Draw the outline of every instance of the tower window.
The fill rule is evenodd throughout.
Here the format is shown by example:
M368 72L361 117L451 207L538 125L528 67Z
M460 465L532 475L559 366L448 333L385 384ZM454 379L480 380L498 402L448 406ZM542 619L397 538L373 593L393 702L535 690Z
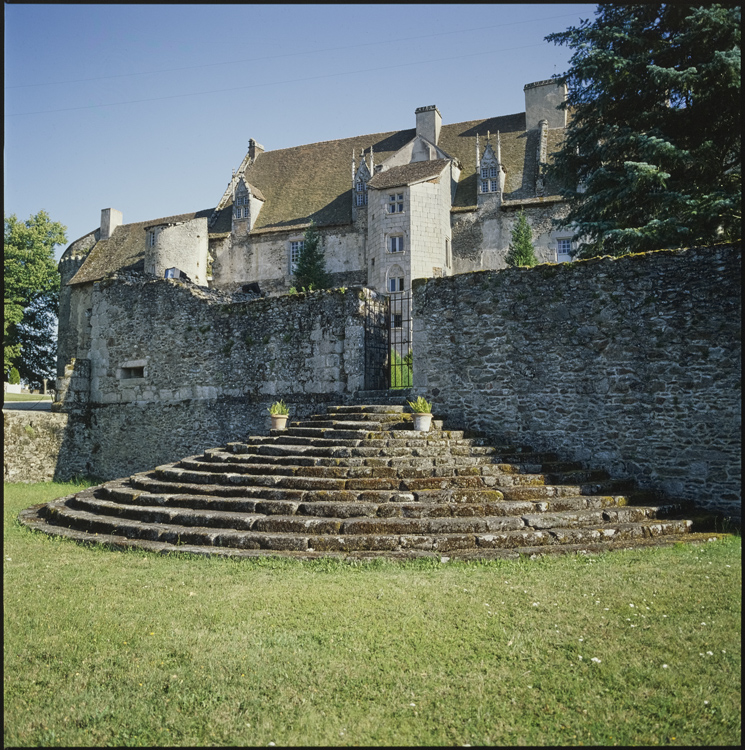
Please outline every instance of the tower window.
M387 210L390 214L403 212L404 208L404 198L403 194L390 194L388 203Z
M367 184L365 180L357 180L356 185L356 205L359 206L367 205L368 201Z
M400 292L404 290L404 277L391 277L388 281L388 292Z
M403 252L403 236L395 236L389 237L389 247L388 245L389 252L394 253Z

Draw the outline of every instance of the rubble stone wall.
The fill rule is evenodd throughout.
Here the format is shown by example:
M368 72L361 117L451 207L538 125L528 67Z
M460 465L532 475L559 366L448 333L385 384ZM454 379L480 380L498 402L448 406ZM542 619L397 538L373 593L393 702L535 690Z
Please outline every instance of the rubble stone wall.
M178 280L154 279L134 274L94 284L90 297L90 344L86 359L76 359L58 384L60 403L55 406L69 412L74 424L86 424L88 439L80 451L88 451L88 473L106 479L122 476L254 434L265 434L269 427L268 407L275 400L284 399L293 419L324 411L326 403L345 403L364 386L364 299L372 293L357 287L267 298L233 297Z
M17 482L28 483L70 480L76 476L83 476L91 473L86 465L89 446L84 424L73 426L67 414L38 411L3 411L4 429L4 482Z
M605 468L615 477L633 477L640 485L738 516L741 498L741 248L739 244L649 253L519 269L479 272L414 283L414 386L434 402L434 413L499 438L558 452L562 457Z

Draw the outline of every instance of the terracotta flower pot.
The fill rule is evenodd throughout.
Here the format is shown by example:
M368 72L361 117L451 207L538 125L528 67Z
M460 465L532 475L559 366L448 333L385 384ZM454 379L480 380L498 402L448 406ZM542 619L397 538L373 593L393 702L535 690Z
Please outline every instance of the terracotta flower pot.
M414 429L417 431L429 431L431 423L432 417L432 413L413 413Z
M281 430L285 429L288 418L288 415L287 415L274 414L270 415L271 419L271 425L272 429Z

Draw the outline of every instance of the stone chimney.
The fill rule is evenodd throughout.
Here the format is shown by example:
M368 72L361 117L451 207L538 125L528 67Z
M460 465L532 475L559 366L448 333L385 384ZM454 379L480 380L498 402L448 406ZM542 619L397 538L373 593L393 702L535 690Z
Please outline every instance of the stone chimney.
M110 238L116 228L123 224L123 216L121 212L112 208L107 208L101 210L100 236L100 240L104 240Z
M538 128L541 121L546 120L549 128L566 128L567 112L556 108L565 101L567 94L567 85L552 79L526 84L524 88L526 120L526 131Z
M249 158L254 161L258 155L264 152L264 147L253 139L249 139Z
M416 135L421 136L428 140L432 144L437 145L440 133L442 117L435 105L430 106L420 107L415 110L416 120Z

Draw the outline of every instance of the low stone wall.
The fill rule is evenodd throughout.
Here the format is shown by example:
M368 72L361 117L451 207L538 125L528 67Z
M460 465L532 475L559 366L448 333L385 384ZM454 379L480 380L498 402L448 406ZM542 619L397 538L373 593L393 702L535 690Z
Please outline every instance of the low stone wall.
M86 463L90 447L87 443L84 426L71 426L69 415L46 412L3 410L4 430L4 482L22 482L26 483L69 480L74 477L92 473Z
M741 386L741 246L725 245L559 264L484 272L414 282L414 386L434 402L436 413L499 438L558 452L561 456L605 468L615 477L634 477L642 487L657 488L674 497L690 499L705 507L740 516Z
M283 399L289 407L292 420L324 411L326 403L346 403L364 384L364 301L375 293L359 288L328 290L269 298L237 298L178 281L129 275L94 285L91 296L89 358L72 361L58 383L59 403L54 406L70 412L71 423L87 428L90 474L108 479L123 476L255 434L267 433L270 422L267 409L274 400Z

